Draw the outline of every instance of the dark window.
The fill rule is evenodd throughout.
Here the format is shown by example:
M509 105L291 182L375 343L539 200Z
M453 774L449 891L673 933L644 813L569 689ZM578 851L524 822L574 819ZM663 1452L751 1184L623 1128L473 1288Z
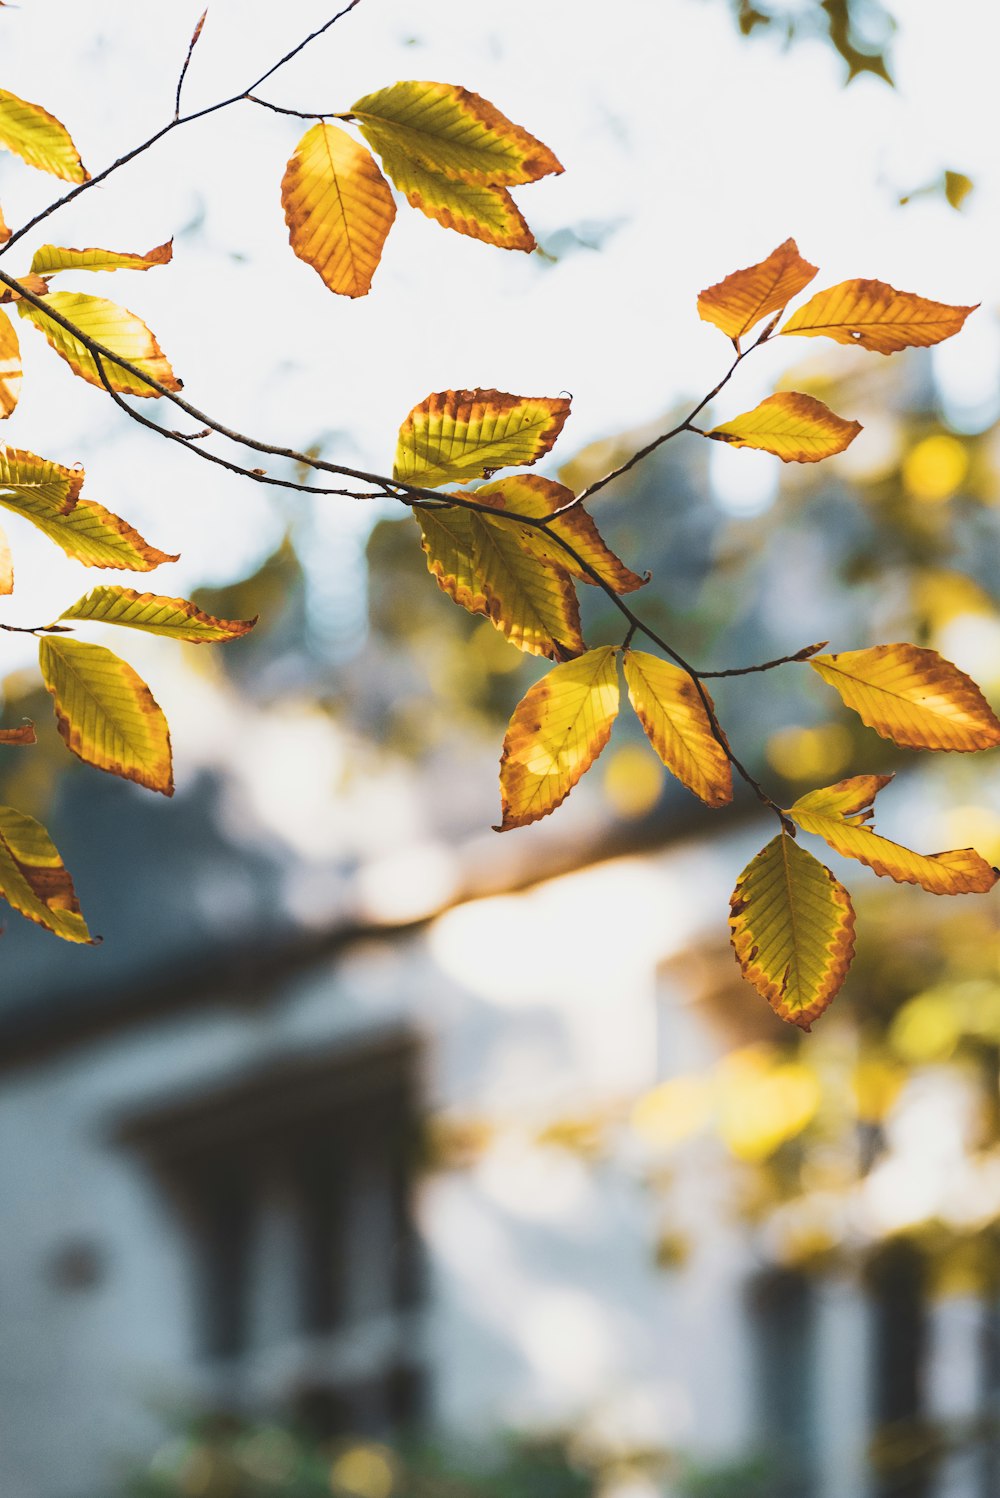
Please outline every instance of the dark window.
M816 1490L815 1302L811 1282L804 1274L776 1268L759 1275L749 1285L748 1296L755 1387L758 1442L773 1471L769 1491L777 1498L811 1498Z

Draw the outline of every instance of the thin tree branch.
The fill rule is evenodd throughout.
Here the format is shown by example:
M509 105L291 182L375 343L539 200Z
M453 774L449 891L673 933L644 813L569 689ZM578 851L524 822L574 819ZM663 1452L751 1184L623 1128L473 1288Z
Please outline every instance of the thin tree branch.
M343 113L329 112L325 113L317 112L307 112L280 106L274 103L263 99L249 92L245 97L247 101L253 103L278 114L306 120L315 120L344 119Z
M760 664L745 667L711 671L701 671L697 674L704 679L732 677L769 671L785 664L806 661L826 646L830 642L824 641L805 646L793 654L785 655Z
M188 46L187 52L180 73L176 89L174 118L175 122L179 120L182 93L185 80L194 49L200 37L207 14L207 8L202 13L196 25Z

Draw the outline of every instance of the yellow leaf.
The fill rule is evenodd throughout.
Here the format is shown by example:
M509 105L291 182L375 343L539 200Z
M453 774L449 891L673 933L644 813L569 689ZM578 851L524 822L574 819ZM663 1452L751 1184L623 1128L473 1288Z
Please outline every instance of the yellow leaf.
M433 393L411 411L400 428L394 467L394 478L419 487L434 487L449 481L463 483L508 466L531 466L551 449L569 414L569 398L538 398L515 396L487 388Z
M503 821L497 830L505 830L535 822L559 806L606 745L620 702L614 647L601 647L556 667L529 689L513 714L504 740L500 774Z
M475 570L474 543L470 512L459 508L432 510L418 510L414 512L422 532L422 545L427 558L428 568L442 589L458 604L474 614L488 614L488 601L480 579Z
M866 824L873 814L870 804L876 795L893 777L863 774L799 797L788 812L804 831L820 836L838 853L859 860L881 876L888 876L895 881L917 884L933 894L947 895L988 892L1000 874L971 848L923 856L876 834Z
M547 147L502 115L491 103L459 86L430 82L404 81L359 99L350 110L363 134L377 152L400 152L426 170L476 186L510 186L534 181L546 175L563 171L559 162Z
M57 292L49 295L45 303L81 330L87 337L130 362L171 391L179 391L182 387L149 328L134 314L105 299L77 293ZM78 376L103 390L104 386L93 357L84 344L33 305L21 300L18 305L19 314L39 328L50 344ZM103 362L108 382L116 391L137 396L159 397L143 380L105 358Z
M84 920L71 878L44 827L33 819L10 807L0 807L0 893L19 912L69 942L94 944Z
M572 581L566 571L535 552L533 535L524 527L472 513L470 517L474 571L486 599L486 615L511 643L523 651L563 661L584 651L578 605Z
M535 239L506 188L482 186L453 180L441 173L429 171L398 151L387 151L382 154L382 165L395 186L404 194L410 204L443 226L480 241L510 250L532 251L535 247Z
M257 620L228 620L217 618L200 610L190 601L137 592L127 588L103 585L96 588L62 612L59 619L86 620L129 627L191 643L227 642L243 636L253 628Z
M854 914L848 892L823 865L782 831L752 860L739 877L731 901L731 938L743 973L780 1017L805 1029L828 1007L843 983L854 953Z
M47 244L34 251L30 271L40 275L51 275L64 270L110 271L120 268L142 270L168 263L172 258L172 240L151 249L146 254L111 251L98 248L74 249Z
M281 184L281 198L294 254L314 268L331 291L352 297L367 295L396 211L391 191L369 152L343 130L320 121L306 132L289 162Z
M606 545L589 513L581 505L550 522L551 531L566 540L576 553L610 586L618 593L630 592L644 585L647 579L631 571ZM517 474L478 489L475 493L475 500L494 504L513 513L543 519L574 500L572 491L560 484L537 475ZM533 544L537 550L578 579L596 586L595 578L541 531L533 531Z
M71 751L87 763L170 796L174 793L168 723L148 688L132 667L104 647L78 641L44 637L40 640L39 663L45 686L54 698L58 729Z
M952 306L903 292L877 280L858 279L843 282L817 294L796 311L781 330L782 335L826 336L842 344L855 344L887 355L908 347L924 347L936 344L960 331L966 318L976 306Z
M854 710L870 728L901 747L969 752L990 748L1000 744L1000 724L974 681L935 651L902 643L875 646L867 649L813 656L807 663L839 693L846 705Z
M5 492L0 486L0 504L30 521L69 556L86 566L147 573L163 563L178 561L178 554L167 554L151 546L124 520L93 501L82 499L66 514L38 503L29 494Z
M0 420L9 417L17 405L22 381L22 369L19 342L15 328L7 314L0 309Z
M9 595L13 592L14 584L14 576L12 555L6 533L0 530L0 595ZM0 732L0 742L3 742L2 731Z
M732 801L732 780L730 763L723 747L713 733L710 719L695 684L686 672L646 652L627 650L624 656L625 674L630 701L651 743L667 768L689 789L709 806L719 807Z
M89 174L82 165L79 155L65 127L42 107L23 100L5 90L0 90L0 144L19 156L28 164L70 182L81 183L89 180Z
M85 475L83 469L71 469L23 450L16 449L0 444L0 503L18 511L23 504L40 514L56 516L68 514L77 503Z
M780 245L762 262L734 273L698 294L698 309L700 317L716 326L738 344L739 339L768 314L778 312L814 278L819 269L800 256L795 240L790 238Z
M862 429L860 422L843 420L820 401L808 395L795 392L780 392L767 398L751 411L712 429L706 435L736 447L749 447L764 450L779 457L785 462L817 462L845 450Z

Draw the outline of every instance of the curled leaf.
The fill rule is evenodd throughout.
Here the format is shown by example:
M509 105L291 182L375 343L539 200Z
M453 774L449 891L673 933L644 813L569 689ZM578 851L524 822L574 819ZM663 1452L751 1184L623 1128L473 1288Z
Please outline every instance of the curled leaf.
M713 428L707 435L735 447L749 447L766 451L788 462L818 462L845 450L862 429L860 422L841 419L822 402L808 395L795 392L779 392L767 398L751 411Z
M0 807L0 894L20 913L69 942L93 944L71 878L44 827L33 819L11 807Z
M31 264L31 272L41 276L47 276L66 270L109 271L120 269L144 270L168 263L172 257L172 239L144 253L121 252L95 248L77 249L46 244L35 251Z
M281 195L291 246L297 256L315 269L330 290L353 298L367 295L396 211L391 192L370 153L342 129L320 121L306 132L289 162L281 185Z
M935 651L901 642L852 651L816 655L807 663L838 692L846 705L856 711L865 723L883 737L905 748L972 752L1000 745L1000 724L974 681Z

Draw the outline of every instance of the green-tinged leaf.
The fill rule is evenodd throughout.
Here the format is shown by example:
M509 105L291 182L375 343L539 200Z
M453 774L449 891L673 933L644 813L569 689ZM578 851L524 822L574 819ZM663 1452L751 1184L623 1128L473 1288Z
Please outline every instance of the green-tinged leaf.
M815 790L799 798L788 812L804 831L820 836L840 855L857 859L881 876L888 876L897 882L917 884L933 894L946 895L987 892L1000 876L973 848L922 855L876 834L867 824L873 814L871 802L892 777L877 775L854 776L827 788Z
M86 620L129 627L191 643L227 642L241 637L254 627L256 620L229 620L217 618L200 610L191 601L138 592L124 587L101 585L74 603L59 616L62 620Z
M487 100L459 86L432 82L403 81L363 97L352 106L351 113L368 142L379 153L401 153L425 169L468 184L509 187L563 171L559 162L547 147L509 120Z
M569 398L539 398L515 396L487 388L433 393L411 411L400 428L394 467L394 478L421 487L435 487L449 481L463 483L476 478L489 477L496 469L532 465L550 450L570 413Z
M0 146L12 151L28 164L70 182L81 183L89 180L89 174L83 166L78 153L66 128L41 106L23 100L5 90L0 90Z
M744 975L782 1018L807 1030L837 995L846 975L854 953L854 913L848 892L824 866L782 830L751 862L739 877L731 901L731 939Z
M821 461L845 450L862 429L860 423L840 418L819 400L799 392L779 392L767 398L752 410L710 430L706 435L735 447L748 447L766 451L788 462L812 463Z
M22 369L19 342L15 328L7 314L0 309L0 419L5 419L11 415L18 402L22 381Z
M709 806L719 807L732 801L732 777L730 763L723 747L713 733L711 721L695 684L686 672L646 652L627 650L624 656L624 666L630 701L650 741L666 767L689 789Z
M96 248L78 249L47 244L34 251L30 271L45 277L65 270L112 271L119 269L145 270L168 263L172 258L172 240L155 247L146 253L122 252Z
M555 668L529 689L513 714L504 741L500 773L503 821L496 830L505 830L535 822L559 806L606 745L619 707L619 690L614 647L600 647Z
M178 561L178 554L167 554L152 546L124 520L92 500L79 499L69 513L61 513L27 493L6 491L0 487L0 504L31 522L70 557L86 566L147 573L163 563Z
M54 698L58 729L71 751L87 763L170 796L173 792L171 748L167 721L148 688L131 666L103 647L79 641L41 637L38 660L45 685Z
M0 893L19 912L69 942L93 944L69 874L43 825L11 807L0 807Z
M800 255L794 238L780 244L764 261L734 273L700 293L698 297L699 316L717 327L736 342L768 314L778 312L814 278L819 270Z
M535 247L535 239L506 188L482 186L453 180L441 173L429 171L398 151L386 151L382 156L382 164L390 179L411 205L443 226L480 241L510 250L532 251Z
M536 553L531 533L524 527L472 513L470 517L474 571L486 599L486 615L511 643L523 651L563 661L584 651L577 598L569 574Z
M305 133L287 167L281 186L281 198L292 248L298 257L314 268L331 291L351 297L367 295L396 211L392 193L369 152L343 130L320 121Z
M77 503L85 476L83 468L69 468L26 451L0 444L0 503L17 510L22 503L39 514L57 516L69 514Z
M472 613L488 615L489 605L481 580L475 571L474 542L470 511L453 508L436 511L422 510L413 512L422 532L422 546L427 558L428 568L443 591L457 603Z
M618 593L630 592L644 585L647 579L631 571L606 545L591 515L579 504L548 523L554 534L568 543L577 554L598 576ZM475 500L494 504L513 513L543 519L574 501L573 491L560 484L537 475L517 474L478 489L475 493ZM536 529L533 534L536 549L578 579L596 586L595 578L549 537Z
M839 693L844 702L883 737L905 748L970 752L1000 745L1000 724L974 681L935 651L904 643L894 643L853 651L815 655L808 664Z
M171 392L183 388L149 328L131 312L105 299L71 292L55 292L47 297L46 304L76 326L84 335L112 353L127 360ZM78 376L101 389L105 388L93 355L84 344L32 304L22 300L18 305L18 314L36 326L55 350ZM101 360L109 383L117 392L156 398L160 393L107 357Z
M825 336L843 344L852 344L887 355L908 347L926 347L939 343L960 331L966 318L977 307L943 304L910 293L900 292L880 280L848 280L818 293L796 311L780 331L782 335Z

